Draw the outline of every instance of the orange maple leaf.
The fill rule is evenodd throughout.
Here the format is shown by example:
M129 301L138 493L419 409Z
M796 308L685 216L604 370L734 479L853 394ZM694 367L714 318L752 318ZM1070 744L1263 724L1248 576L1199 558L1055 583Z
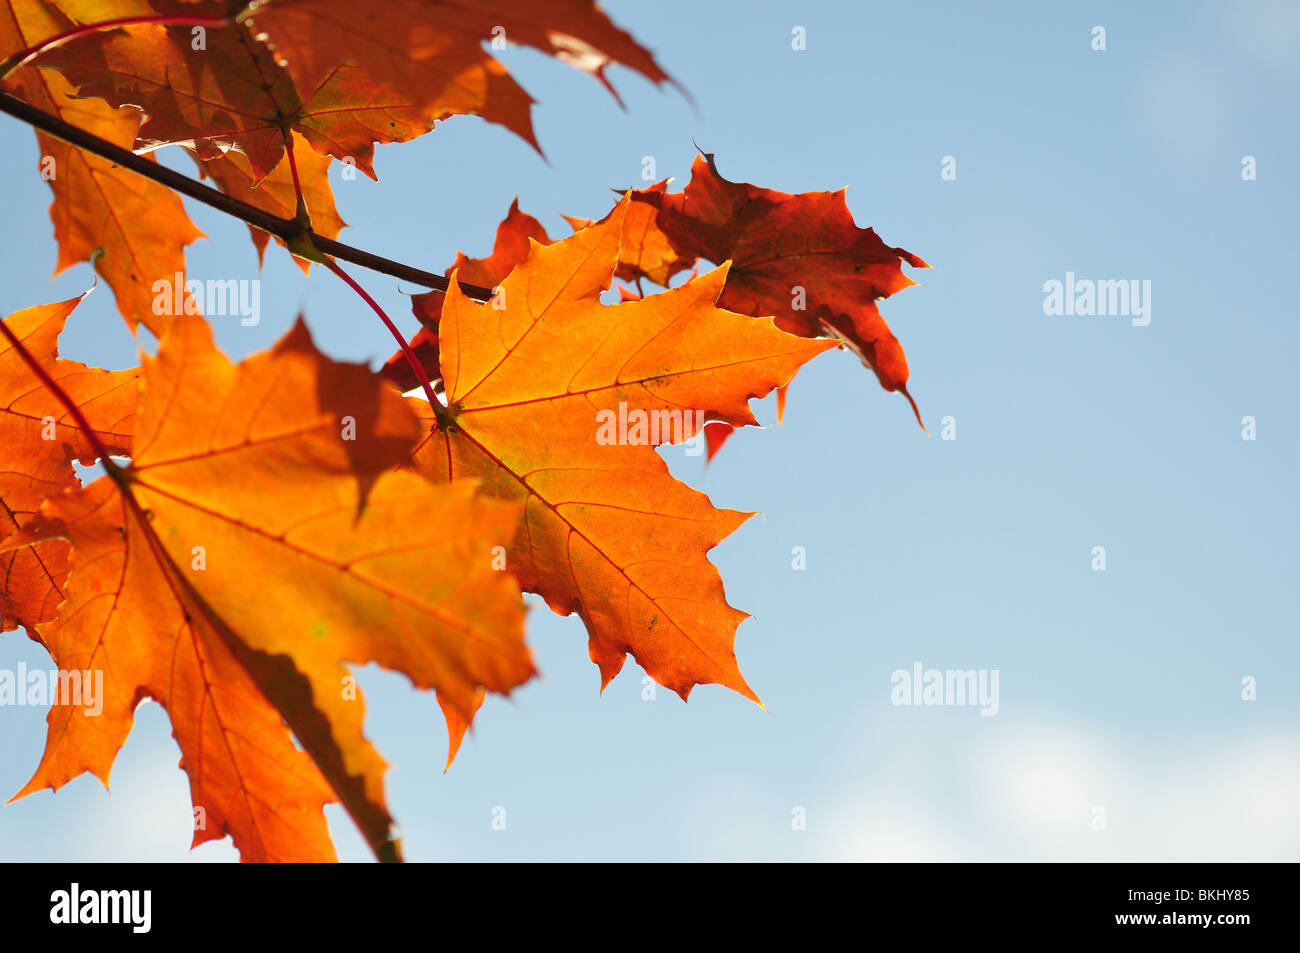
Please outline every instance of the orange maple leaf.
M344 131L357 126L352 110L368 118L377 114L373 101L311 115L303 109L291 78L276 62L272 53L238 24L206 30L201 48L195 49L190 28L143 23L87 34L44 53L35 62L44 69L55 70L78 88L78 99L102 99L114 107L134 107L143 119L134 146L140 152L171 144L185 145L199 162L200 176L210 176L223 192L281 218L294 218L298 201L289 164L283 161L287 140L297 143L294 152L304 202L315 232L333 240L345 224L337 213L328 177L328 151L345 139L346 156L371 147L372 138L348 139ZM249 227L261 260L270 235ZM298 258L299 267L307 271L311 263ZM307 148L309 135L321 151Z
M259 184L283 159L287 129L301 134L318 153L348 160L372 178L373 143L404 141L427 132L434 124L403 102L399 94L382 88L351 64L342 64L304 96L271 50L253 36L243 23L206 27L202 46L196 50L190 28L138 23L79 37L41 55L35 63L61 72L84 97L100 97L115 106L134 105L146 116L139 130L137 148L146 151L170 144L186 145L205 161L235 150L247 157L243 167L249 187Z
M383 790L384 761L362 733L364 706L345 664L375 663L406 675L468 721L485 689L506 693L532 676L535 668L523 640L523 607L515 580L491 566L492 548L509 544L518 523L518 506L476 497L472 480L437 486L398 464L408 457L420 431L404 400L364 366L330 362L316 350L301 322L272 351L233 365L216 349L203 319L182 314L163 337L157 358L146 358L132 461L91 485L57 494L1 550L66 538L74 545L66 602L40 633L61 668L105 671L104 713L87 719L69 705L54 706L45 757L24 793L91 771L105 779L141 696L154 697L169 711L196 804L215 825L196 832L196 844L229 831L246 859L321 859L330 850L319 805L332 797L341 801L379 856L396 855ZM293 748L290 728L307 753Z
M143 115L136 146L143 151L169 144L187 145L202 159L212 159L233 148L246 156L252 184L259 182L280 162L285 150L282 129L302 110L291 77L276 65L274 55L239 26L204 28L202 46L196 50L191 28L142 23L86 34L42 54L35 62L42 68L56 70L78 89L78 97L99 97L115 107L135 106Z
M696 683L721 683L757 701L735 663L734 632L746 615L726 603L720 575L705 555L751 515L713 507L706 496L673 479L654 445L696 438L706 412L734 424L755 423L747 401L789 382L799 367L834 342L806 340L778 330L770 319L755 320L714 306L728 272L725 266L662 294L613 306L601 306L598 295L609 286L618 256L625 201L608 218L548 247L533 242L526 260L505 278L494 301L479 305L463 295L455 275L441 311L441 365L448 405L435 413L443 418L415 455L418 468L440 480L472 475L483 480L483 492L525 504L524 523L508 563L524 589L540 593L560 614L579 613L589 630L589 650L606 683L618 673L629 651L657 681L686 697ZM633 411L656 426L636 434L609 431L611 417L633 419ZM436 412L422 401L411 401L427 417Z
M482 0L471 5L445 0L388 0L381 4L360 5L351 0L292 0L262 5L244 18L245 25L268 44L311 106L313 94L345 63L354 67L375 86L397 95L430 123L449 115L471 113L506 127L537 147L530 116L531 98L483 48L483 43L522 43L552 55L595 76L618 98L605 72L615 62L628 66L656 83L671 82L651 55L609 20L591 0L552 0L541 6L533 0Z

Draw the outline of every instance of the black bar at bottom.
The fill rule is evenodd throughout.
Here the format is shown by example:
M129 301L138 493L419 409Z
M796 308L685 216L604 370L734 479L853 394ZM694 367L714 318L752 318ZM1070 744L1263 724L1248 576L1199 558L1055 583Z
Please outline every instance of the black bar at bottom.
M576 863L560 865L335 866L139 865L8 865L0 902L6 939L150 941L203 939L205 946L268 940L398 940L405 936L432 938L467 931L478 940L503 939L512 929L536 940L548 933L591 941L623 936L734 940L755 933L774 941L778 929L814 936L833 929L867 946L897 930L926 947L935 940L1098 936L1185 939L1201 935L1219 943L1277 933L1287 926L1294 867L1272 864L697 865Z

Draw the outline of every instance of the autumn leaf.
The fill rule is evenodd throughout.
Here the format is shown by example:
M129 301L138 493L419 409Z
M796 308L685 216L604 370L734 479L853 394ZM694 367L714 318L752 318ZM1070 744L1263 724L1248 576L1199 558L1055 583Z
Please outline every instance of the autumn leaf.
M247 187L256 186L282 163L285 131L296 131L320 154L347 160L373 178L373 143L403 141L427 132L433 126L392 91L382 89L352 65L342 64L305 97L271 51L239 22L226 25L207 27L198 41L190 27L140 23L83 36L41 55L37 64L60 72L78 88L78 96L102 98L113 106L135 105L144 115L136 148L150 150L169 144L185 145L205 161L233 151L242 154Z
M410 140L451 115L474 114L507 127L538 148L530 117L532 100L482 45L523 42L595 76L618 98L605 72L611 63L622 63L657 83L671 81L644 49L617 27L589 0L549 2L543 14L528 0L492 0L475 4L398 0L367 6L341 0L294 0L251 6L243 2L200 4L158 0L157 11L169 15L226 10L231 22L207 27L198 41L189 27L143 23L83 36L40 55L39 65L61 71L83 96L98 96L113 105L136 105L148 116L140 130L140 149L184 143L206 160L232 148L247 155L254 185L276 167L284 150L281 130L294 129L317 151L350 162L373 178L373 144Z
M66 537L74 547L66 600L42 635L61 668L105 669L105 712L92 720L59 705L52 713L46 754L27 791L60 784L84 770L105 779L141 696L155 697L169 712L197 806L229 832L246 859L320 859L328 844L318 806L331 796L341 801L380 857L395 854L383 791L384 762L362 731L364 704L345 665L377 664L402 673L469 720L484 689L506 693L533 675L533 664L522 637L523 608L515 580L491 566L492 549L509 545L519 519L517 506L478 497L472 480L436 486L400 465L419 436L417 422L400 397L363 366L330 362L317 351L301 321L272 351L233 365L216 350L203 319L182 314L163 337L157 358L146 358L132 462L90 485L57 494L5 549ZM282 717L329 785L322 789L280 725ZM221 834L196 830L196 842Z
M841 338L874 373L886 391L898 391L908 398L920 424L920 413L907 390L908 368L903 348L879 313L876 301L914 284L901 270L901 262L920 268L930 267L920 258L902 249L886 246L871 228L858 228L846 204L844 191L791 194L726 180L721 177L710 153L695 158L691 180L682 193L642 190L633 197L658 210L655 223L680 255L733 263L719 305L748 315L774 315L779 328L808 338L828 334Z
M12 534L36 512L44 498L78 484L72 461L91 466L99 456L81 428L6 341L0 340L0 453L6 463L0 473L0 540ZM99 443L115 453L129 454L138 394L138 370L106 371L57 357L57 340L67 318L80 301L81 297L16 312L4 322L49 375L79 406L82 416L94 430ZM0 554L0 632L22 625L30 629L52 617L62 595L68 552L66 542L34 550L26 549Z
M495 301L479 305L463 295L455 275L441 312L441 367L448 402L436 431L418 447L417 466L437 480L480 477L485 493L525 504L524 523L508 564L524 589L542 594L555 612L580 614L588 629L590 654L601 670L603 685L618 673L628 652L659 682L686 697L696 683L719 683L757 700L736 665L733 633L746 615L727 604L720 576L706 554L747 519L749 514L715 508L707 497L672 478L654 445L696 438L706 412L734 424L755 423L747 402L789 382L800 366L833 345L780 332L769 319L756 320L715 307L728 271L724 266L663 294L608 307L598 301L616 267L626 201L604 220L548 247L533 242L527 258L503 282ZM653 419L655 431L610 431L610 417ZM413 399L427 418L434 410Z
M592 0L553 0L541 6L533 0L482 0L471 5L449 0L388 0L381 4L358 4L350 0L291 0L262 5L243 20L248 29L265 41L292 76L299 91L316 91L345 62L356 68L380 90L396 94L430 123L448 115L472 113L506 127L537 147L530 116L531 99L502 66L483 49L483 43L526 44L594 75L617 97L605 71L613 63L621 63L656 83L670 82L649 53L609 21Z
M102 98L114 107L135 106L144 114L136 145L142 152L168 144L188 145L201 159L213 159L234 148L245 156L253 185L278 165L285 151L283 125L302 108L290 76L278 67L272 53L237 26L204 28L198 49L190 27L143 23L87 34L41 55L36 62L44 69L55 69L78 88L78 96Z
M345 224L337 212L328 177L329 158L306 147L306 136L290 130L306 119L292 81L268 50L238 25L207 30L197 48L188 27L135 24L87 35L42 55L39 65L56 70L77 85L79 98L98 97L117 107L135 106L144 116L135 144L144 151L168 144L185 144L198 161L201 176L211 177L223 192L280 218L295 217L298 197L289 163L283 161L287 135L296 145L294 151L302 197L317 233L333 240ZM270 235L249 226L261 262ZM314 136L329 126L318 123L302 127ZM339 113L331 113L331 122L344 122ZM296 259L305 272L311 263Z

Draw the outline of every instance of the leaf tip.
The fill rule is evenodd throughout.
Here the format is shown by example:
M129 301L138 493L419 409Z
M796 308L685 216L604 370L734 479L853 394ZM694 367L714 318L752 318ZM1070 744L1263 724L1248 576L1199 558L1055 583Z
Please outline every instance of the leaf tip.
M896 389L907 399L913 411L916 421L923 431L928 436L932 436L924 424L916 402L910 394L905 384L900 384Z

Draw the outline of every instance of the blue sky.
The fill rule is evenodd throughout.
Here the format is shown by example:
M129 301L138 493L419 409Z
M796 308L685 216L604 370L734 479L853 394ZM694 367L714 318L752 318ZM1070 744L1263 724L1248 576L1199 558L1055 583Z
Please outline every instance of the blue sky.
M1300 718L1295 567L1299 334L1295 298L1300 7L1279 3L894 4L609 2L606 6L693 95L695 103L616 70L626 113L590 78L526 49L502 57L532 95L545 161L502 129L461 117L414 143L378 148L379 183L333 176L346 242L440 272L460 249L482 256L514 195L557 236L568 232L557 212L598 218L616 189L639 183L643 156L684 185L697 141L728 178L792 192L845 186L855 219L935 266L881 307L910 357L912 391L936 437L919 432L906 405L846 353L824 354L796 379L783 426L739 433L712 465L667 449L674 472L724 506L761 513L712 553L733 604L753 614L737 635L740 666L770 712L716 686L699 687L687 705L665 689L645 701L641 670L631 662L602 696L580 621L533 607L527 633L543 676L508 700L490 699L451 772L442 774L445 734L436 704L396 674L364 670L368 733L389 760L388 796L411 860L990 859L1296 859L1300 854ZM228 841L189 852L188 792L163 710L146 704L112 774L111 795L89 776L0 809L0 859L231 860ZM219 343L236 358L269 346L303 309L317 342L336 358L383 360L393 347L366 307L323 270L307 279L273 246L263 272L261 325L215 318ZM3 311L79 294L91 281L84 265L47 282L56 256L32 133L6 118ZM891 705L892 672L924 668L998 670L999 710ZM1151 319L1043 314L1044 282L1076 278L1151 281ZM71 319L64 355L111 368L134 364L135 345L102 286ZM188 256L191 277L255 277L256 259L244 225L198 207L191 214L209 237ZM44 712L1 708L0 794L19 790L40 758ZM353 268L353 273L412 332L403 283ZM0 640L0 667L48 664L38 647L13 632ZM331 827L343 860L369 858L343 812L331 808ZM805 547L807 569L791 569L792 547ZM1255 157L1257 179L1242 180L1242 157ZM938 437L943 417L954 418L956 440ZM793 27L806 29L807 49L791 49ZM1093 547L1105 546L1106 571L1093 570ZM945 155L956 159L956 179L940 178ZM1092 49L1094 26L1106 28L1106 50ZM1256 419L1256 440L1241 439L1245 416Z

